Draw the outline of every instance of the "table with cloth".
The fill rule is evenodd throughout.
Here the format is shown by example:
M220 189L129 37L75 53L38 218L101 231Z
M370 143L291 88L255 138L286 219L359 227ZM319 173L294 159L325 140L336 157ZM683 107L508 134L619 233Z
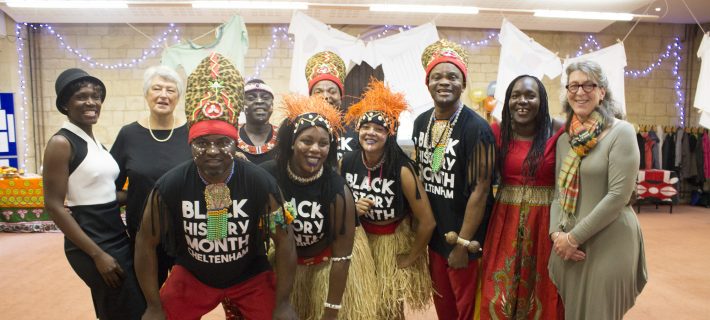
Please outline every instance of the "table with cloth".
M43 232L58 231L56 226L44 209L43 184L42 177L34 175L25 177L0 179L0 232Z

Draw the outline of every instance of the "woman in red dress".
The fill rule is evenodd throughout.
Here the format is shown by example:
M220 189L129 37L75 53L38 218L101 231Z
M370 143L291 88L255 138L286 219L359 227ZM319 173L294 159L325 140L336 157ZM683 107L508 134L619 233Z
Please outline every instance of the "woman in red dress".
M480 319L559 319L562 307L556 288L549 278L547 266L552 244L548 237L550 205L553 198L554 187L555 149L556 142L562 130L555 132L549 113L547 93L539 79L528 75L518 77L511 82L506 91L501 124L492 125L498 152L498 170L500 181L483 251L483 276L481 290Z

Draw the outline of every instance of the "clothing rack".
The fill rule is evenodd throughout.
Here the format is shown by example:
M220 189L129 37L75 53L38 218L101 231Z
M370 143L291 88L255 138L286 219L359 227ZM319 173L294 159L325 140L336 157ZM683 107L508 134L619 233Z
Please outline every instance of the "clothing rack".
M678 195L687 200L688 196L691 200L691 204L696 204L695 198L708 199L709 195L706 187L710 181L710 139L707 128L694 126L686 127L642 123L640 124L633 124L636 130L639 150L641 157L640 170L665 170L675 172L679 180L677 184Z

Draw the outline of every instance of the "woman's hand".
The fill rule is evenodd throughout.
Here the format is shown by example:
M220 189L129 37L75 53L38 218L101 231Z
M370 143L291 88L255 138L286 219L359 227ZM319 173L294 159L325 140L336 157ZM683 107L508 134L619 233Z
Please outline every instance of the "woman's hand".
M93 258L96 267L102 277L104 281L109 287L114 288L118 288L121 284L124 277L124 272L118 263L115 258L103 251Z
M374 201L370 199L366 198L360 198L356 203L356 208L357 216L360 217L366 214L374 204Z
M401 269L403 269L407 268L412 265L416 261L416 257L412 258L411 258L409 254L400 254L396 256L397 267Z
M555 237L553 233L554 240L553 247L553 251L561 258L566 261L568 260L579 261L586 259L586 254L582 251L577 249L578 243L574 240L573 236L567 233L563 232L557 232Z

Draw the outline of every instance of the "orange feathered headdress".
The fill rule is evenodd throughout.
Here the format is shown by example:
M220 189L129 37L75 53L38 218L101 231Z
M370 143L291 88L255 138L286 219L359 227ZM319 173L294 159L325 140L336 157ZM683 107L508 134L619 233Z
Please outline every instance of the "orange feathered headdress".
M350 107L345 117L346 122L356 124L355 127L359 129L362 124L369 122L373 122L383 126L388 129L390 135L396 135L398 124L398 119L401 112L407 110L408 106L404 94L392 92L383 82L373 78L368 85L368 88L359 102Z
M294 126L294 135L307 128L314 126L319 126L325 128L329 133L332 140L336 139L339 135L343 128L341 121L342 117L342 113L320 96L305 96L293 94L284 95L282 106L285 110L286 116Z

